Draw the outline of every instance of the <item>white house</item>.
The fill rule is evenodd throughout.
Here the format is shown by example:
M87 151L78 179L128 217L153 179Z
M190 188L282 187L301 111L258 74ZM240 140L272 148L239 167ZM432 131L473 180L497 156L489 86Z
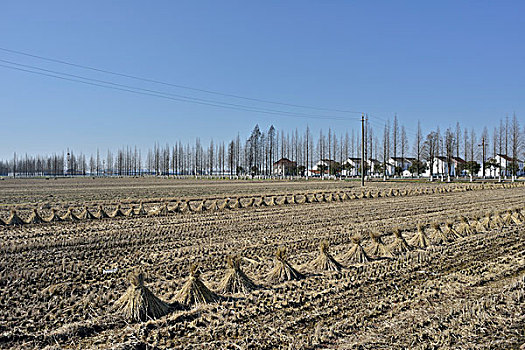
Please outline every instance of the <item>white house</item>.
M405 157L390 157L387 164L387 176L391 176L396 174L396 168L400 170L401 174L404 176L412 176L412 174L408 169L416 160L415 158Z
M286 158L282 158L276 162L273 163L273 173L274 175L283 176L291 175L295 170L297 166L297 163Z
M342 166L341 175L346 176L355 176L359 175L359 171L361 164L361 158L358 158L350 157L342 163Z
M523 160L515 159L506 155L501 154L497 154L495 158L495 163L499 165L499 168L496 176L499 176L501 170L501 176L512 176L512 169L513 163L517 166L516 175L519 176L525 175L524 168L524 164Z
M433 172L432 172L434 176L449 176L447 175L456 176L465 175L467 171L459 171L466 163L462 158L458 157L451 157L450 162L450 170L449 167L448 158L444 156L438 156L434 158L433 165ZM430 169L427 168L425 172L424 171L424 176L430 176Z
M382 165L380 161L372 158L371 158L367 160L368 168L368 174L372 176L378 176L382 174Z
M524 161L510 157L506 155L501 154L497 154L494 158L490 159L486 162L485 169L485 177L499 177L500 175L503 177L512 176L512 168L514 163L516 167L516 176L520 176L525 175L524 166ZM483 176L483 170L481 167L479 173L478 171L478 176Z
M339 163L333 160L327 159L321 159L316 163L312 169L308 171L309 176L321 175L325 176L329 176L330 169L338 168L339 164Z
M467 172L464 168L466 164L466 161L460 157L452 157L452 165L453 167L452 172L452 176L458 176L465 175L468 173Z

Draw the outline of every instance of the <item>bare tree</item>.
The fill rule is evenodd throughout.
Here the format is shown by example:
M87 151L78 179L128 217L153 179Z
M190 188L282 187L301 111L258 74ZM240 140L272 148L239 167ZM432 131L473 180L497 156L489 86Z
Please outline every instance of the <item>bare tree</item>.
M416 157L417 161L416 166L417 175L419 176L421 173L422 169L421 169L423 150L424 142L421 127L420 121L418 120L416 136L414 146L414 150Z
M447 171L449 176L451 176L452 175L453 153L456 147L455 135L454 134L450 128L448 128L445 133L445 148L447 163ZM456 171L457 173L457 168Z
M439 135L436 131L432 131L426 136L424 151L425 149L425 157L426 157L428 161L431 179L432 179L433 175L434 163L435 158L438 154Z
M515 113L514 112L510 128L510 139L512 154L512 160L511 167L512 175L516 177L518 170L517 158L519 154L522 145L520 131L520 125Z
M399 128L397 116L396 114L394 117L392 128L392 139L393 155L394 159L397 158L397 154L399 133ZM397 176L397 169L394 169L394 172Z
M402 162L406 161L405 160L406 153L408 149L408 139L406 133L405 127L403 126L401 126L401 136L400 134L401 139L400 146Z

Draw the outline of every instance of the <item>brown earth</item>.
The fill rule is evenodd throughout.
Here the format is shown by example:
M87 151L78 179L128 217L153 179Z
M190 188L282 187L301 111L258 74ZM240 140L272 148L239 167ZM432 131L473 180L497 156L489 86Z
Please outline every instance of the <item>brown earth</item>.
M399 226L407 241L416 233L416 225L453 221L456 228L461 214L473 220L474 215L524 206L525 187L517 187L399 197L376 198L324 203L311 203L172 215L164 217L138 217L0 228L0 348L7 348L147 348L216 349L331 348L381 349L402 348L428 349L441 348L519 348L525 341L525 225L508 224L423 249L416 249L389 259L378 259L356 267L340 259L352 246L351 236L361 232L365 250L372 246L368 232L379 231L385 244L393 244L392 228ZM140 184L140 179L114 179L93 188L83 184L67 189L66 180L55 189L38 189L40 185L29 185L27 190L18 183L0 187L4 203L36 203L45 200L44 192L56 193L61 202L79 204L85 201L178 196L195 196L318 190L340 190L357 183L335 181L238 183L233 181L202 183L160 179ZM159 298L171 302L188 277L189 263L199 263L203 272L201 278L213 290L225 274L226 255L231 253L243 255L242 268L261 288L247 295L225 295L223 301L171 313L159 319L141 323L128 323L112 312L112 305L127 289L126 275L140 266L147 274L146 284ZM275 285L267 282L266 276L273 267L275 249L284 245L289 251L288 261L306 275L306 279ZM330 242L330 251L345 267L341 273L326 273L308 270L307 264L318 256L318 244L323 240ZM390 186L422 186L402 183ZM174 187L158 185L165 180ZM380 183L369 186L389 186Z

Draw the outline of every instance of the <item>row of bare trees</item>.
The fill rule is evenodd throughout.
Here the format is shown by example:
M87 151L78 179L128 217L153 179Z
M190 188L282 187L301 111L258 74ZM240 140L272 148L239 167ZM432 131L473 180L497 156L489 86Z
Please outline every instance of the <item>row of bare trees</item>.
M144 153L137 147L126 146L115 151L108 150L102 154L98 149L93 155L77 154L71 150L58 154L29 156L16 154L9 160L0 161L0 175L35 176L58 176L71 175L110 176L170 175L272 175L274 162L284 157L297 163L297 167L293 171L293 175L303 175L321 159L332 160L326 172L331 174L338 173L347 158L361 158L361 134L354 131L338 133L329 128L327 132L321 129L315 138L309 127L301 131L297 129L291 132L279 131L273 125L264 131L257 124L247 138L241 138L240 134L229 141L216 142L212 140L205 146L198 137L193 143L176 142L163 145L156 143ZM517 117L502 119L490 136L486 127L478 138L474 129L461 129L460 122L442 132L439 127L423 135L419 121L416 130L411 132L413 148L405 126L400 123L397 115L384 124L382 138L374 131L382 127L376 123L367 123L365 130L365 159L376 159L378 166L375 171L385 173L391 158L404 159L411 156L412 173L421 174L428 168L433 169L434 159L438 156L445 157L450 165L454 157L463 158L473 173L477 164L482 166L493 165L495 154L503 154L515 159L522 157L525 129L522 131Z

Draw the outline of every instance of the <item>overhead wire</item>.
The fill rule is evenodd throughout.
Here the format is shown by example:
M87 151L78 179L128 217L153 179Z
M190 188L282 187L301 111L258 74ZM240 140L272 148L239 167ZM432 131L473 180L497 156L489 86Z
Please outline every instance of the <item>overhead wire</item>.
M221 92L212 90L197 88L184 85L171 83L149 78L146 78L128 74L121 73L80 64L70 62L63 60L47 57L11 49L0 47L0 51L8 52L47 61L98 72L137 80L152 83L184 89L222 96L252 101L285 106L310 109L315 110L320 110L344 113L361 114L365 112L330 108L305 105L281 102L249 97Z
M26 72L59 79L122 91L168 99L181 102L194 103L204 105L251 112L302 118L338 120L357 120L360 118L352 117L346 117L323 115L319 115L300 113L248 106L218 101L196 98L154 90L141 88L123 84L102 80L89 78L77 75L50 70L34 66L22 64L1 59L0 61L15 66L0 64L1 67ZM39 70L40 72L32 70L31 69Z

